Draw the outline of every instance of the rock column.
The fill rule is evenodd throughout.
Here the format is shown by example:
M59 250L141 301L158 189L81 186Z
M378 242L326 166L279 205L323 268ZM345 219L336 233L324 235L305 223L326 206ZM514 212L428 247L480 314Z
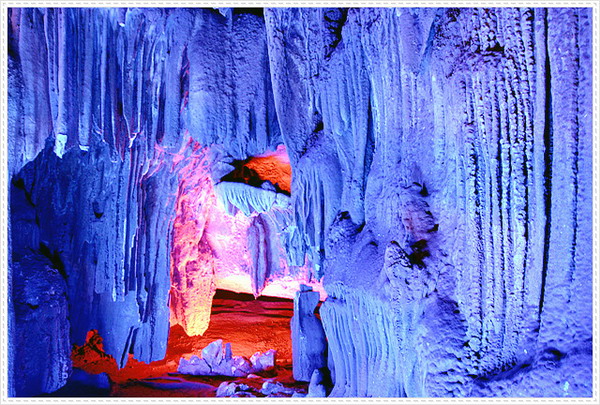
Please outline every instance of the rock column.
M301 284L300 291L297 292L294 300L294 314L291 321L293 366L293 375L296 380L301 381L310 381L312 375L315 369L326 367L326 356L327 344L324 330L320 319L316 317L314 311L319 301L319 292L312 291L312 287Z

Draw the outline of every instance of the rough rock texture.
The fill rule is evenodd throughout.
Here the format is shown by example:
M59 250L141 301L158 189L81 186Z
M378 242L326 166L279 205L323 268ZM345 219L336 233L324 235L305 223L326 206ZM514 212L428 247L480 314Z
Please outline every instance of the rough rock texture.
M188 52L190 61L189 94L190 123L190 132L204 145L218 144L222 146L232 158L243 160L249 156L262 154L268 149L273 149L281 143L279 127L274 105L269 70L268 50L264 22L259 16L248 13L237 13L226 17L214 11L206 10L195 13L190 35Z
M274 92L284 139L294 168L293 193L296 216L315 261L322 259L325 285L329 296L321 311L333 358L335 388L331 395L458 396L470 395L547 396L591 395L591 222L587 219L591 208L591 96L590 11L581 9L506 9L434 9L266 10L265 18L269 35ZM548 379L542 382L539 376L548 372Z
M329 367L332 372L332 379L335 385L330 395L336 397L342 396L395 397L405 396L402 387L402 375L405 365L401 356L396 331L402 324L397 323L388 301L365 295L364 291L353 291L336 284L328 289L328 298L321 307L320 311L329 346Z
M71 371L68 310L66 295L66 286L62 269L48 258L29 255L13 267L15 282L13 286L16 328L17 334L14 338L15 342L15 356L14 393L18 396L29 396L56 391L66 383Z
M189 288L208 302L213 286L205 278L212 268L234 268L232 275L220 285L241 285L256 294L267 291L271 279L305 280L308 269L323 282L329 298L321 307L335 396L591 396L592 376L592 116L591 9L563 8L410 9L402 8L219 10L189 9L35 9L9 10L8 108L11 233L12 306L16 306L17 271L28 254L45 257L64 269L72 342L81 344L89 329L99 329L107 351L123 364L129 352L148 362L164 355L168 329L170 274L186 269L176 280L173 297ZM234 238L201 230L204 205L180 197L199 186L183 175L190 165L190 139L210 149L204 183L213 186L224 211L244 218ZM235 168L231 163L274 150L284 142L293 174L290 195L266 178L258 185L220 180ZM202 328L207 319L190 313L193 299L177 307L175 321ZM196 235L184 249L172 236L189 222ZM229 253L209 256L207 243ZM21 332L16 316L12 339ZM199 261L189 260L188 254L203 256ZM46 280L58 289L59 278ZM10 356L15 374L15 350Z
M294 314L291 320L290 324L292 340L293 358L293 372L294 378L298 381L310 381L314 371L326 366L327 362L327 343L325 333L320 319L315 316L315 309L319 302L319 293L302 284L294 300Z

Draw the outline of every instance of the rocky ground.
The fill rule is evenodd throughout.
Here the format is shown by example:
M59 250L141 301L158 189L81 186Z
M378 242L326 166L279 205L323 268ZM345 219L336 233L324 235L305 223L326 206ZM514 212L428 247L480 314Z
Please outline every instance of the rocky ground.
M170 330L166 359L148 364L134 360L131 354L125 368L118 369L114 358L103 353L101 337L90 332L86 345L74 348L72 359L75 370L67 386L49 395L54 396L69 396L184 397L245 396L291 396L294 392L306 393L308 384L294 381L292 374L290 328L290 320L293 313L293 304L291 300L264 297L255 300L251 295L219 291L214 299L210 325L204 336L187 336L180 325L174 325ZM265 352L270 349L277 349L276 368L245 377L197 376L176 373L180 358L188 359L193 355L200 355L201 349L217 339L230 342L234 356L249 357L256 352Z

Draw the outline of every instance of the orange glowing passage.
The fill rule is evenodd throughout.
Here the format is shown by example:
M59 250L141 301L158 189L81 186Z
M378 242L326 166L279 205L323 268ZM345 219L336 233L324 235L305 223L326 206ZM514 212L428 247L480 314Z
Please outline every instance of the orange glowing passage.
M88 332L85 343L81 346L73 345L71 356L73 367L81 369L91 374L107 373L111 381L117 384L126 384L133 379L154 378L177 372L181 357L189 360L194 355L201 356L201 349L219 338L230 343L234 355L250 358L255 353L273 349L277 351L277 366L291 367L292 355L290 329L289 325L293 314L293 301L288 299L264 297L256 299L250 294L238 294L218 289L213 302L210 327L203 336L189 336L180 324L170 327L165 358L148 364L134 359L132 354L128 354L128 360L124 368L120 370L115 359L104 352L102 338L95 329Z
M264 181L270 181L279 193L291 194L291 187L292 171L286 149L284 145L279 145L275 151L251 157L241 161L235 161L232 163L235 169L221 179L221 181L238 182L242 182L259 188Z

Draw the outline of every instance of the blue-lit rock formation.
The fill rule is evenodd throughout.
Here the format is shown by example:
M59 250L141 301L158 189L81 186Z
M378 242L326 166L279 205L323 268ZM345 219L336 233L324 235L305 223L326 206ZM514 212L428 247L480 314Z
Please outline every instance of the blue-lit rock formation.
M174 198L175 179L161 164L144 169L135 158L135 149L122 160L111 161L109 147L100 143L90 147L88 151L72 148L59 158L50 147L43 150L34 161L26 165L13 179L11 186L11 201L15 203L11 213L13 263L18 263L32 251L41 253L53 259L53 267L60 270L66 284L72 343L83 344L88 330L97 329L105 338L105 349L123 365L126 361L129 349L133 347L139 359L150 361L162 358L165 354L169 314L167 303L170 283L169 275L170 231L169 225Z
M293 375L295 380L300 381L310 381L314 371L326 367L327 342L321 320L315 316L314 312L319 302L319 293L314 291L309 287L301 285L300 291L297 292L294 301L294 314L291 320L292 348L293 352Z
M164 357L169 329L169 291L175 279L176 322L185 325L190 308L200 301L207 314L218 278L219 242L210 238L209 195L223 202L223 213L250 215L242 238L247 256L239 268L249 276L249 290L257 295L278 279L303 277L309 266L328 294L320 310L328 345L333 396L592 396L592 25L590 9L559 8L543 9L276 8L272 9L10 9L8 18L8 107L11 251L10 281L11 395L49 392L64 384L69 374L69 344L82 344L89 329L98 329L107 351L123 366L129 353L146 362ZM284 143L293 173L289 194L265 179L260 186L224 180L234 164L274 150ZM183 190L199 188L187 175L196 157L193 142L206 150L203 181L210 189L184 208L198 216L177 218ZM31 351L41 357L38 370L22 353L35 343L22 337L24 327L48 331L49 340ZM196 232L189 252L177 244L178 226L194 220ZM44 292L36 304L30 296L42 288L66 297L54 300ZM187 280L193 280L188 289L207 299L185 301ZM32 274L47 275L37 284L32 284ZM207 319L189 321L202 329ZM17 380L33 381L26 391Z
M307 10L266 10L274 91L284 140L295 168L292 198L309 248L323 259L324 283L329 296L321 310L333 358L335 388L331 395L392 396L539 395L591 395L592 300L591 201L591 24L589 10L558 9L424 10L395 9Z
M66 288L61 266L51 261L54 257L50 253L49 257L28 255L13 264L13 298L16 321L13 338L17 343L14 348L20 367L15 370L15 391L20 395L28 396L55 391L64 385L71 369L68 309L66 297Z
M243 376L247 376L254 373L259 373L274 367L276 356L276 350L270 350L265 353L256 352L250 359L242 356L233 356L230 342L223 346L222 340L217 340L202 349L201 357L194 355L188 360L181 358L177 369L177 373L196 375L215 375L236 377Z

